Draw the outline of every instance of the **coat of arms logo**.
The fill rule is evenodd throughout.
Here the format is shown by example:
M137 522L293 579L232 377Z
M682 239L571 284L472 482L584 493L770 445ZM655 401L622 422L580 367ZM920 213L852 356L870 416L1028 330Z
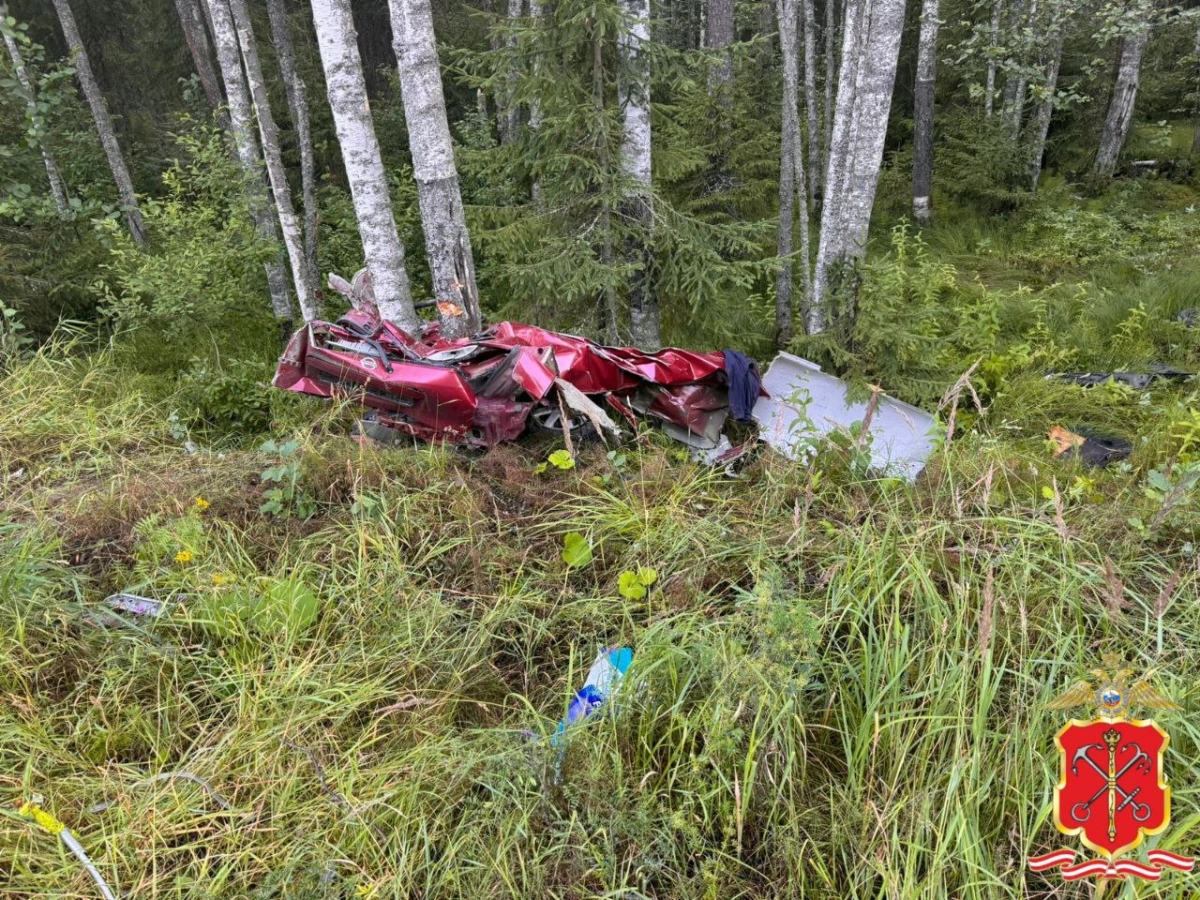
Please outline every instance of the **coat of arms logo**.
M1079 681L1047 705L1049 709L1068 710L1084 706L1093 707L1096 716L1090 720L1072 719L1056 733L1060 777L1054 791L1054 824L1065 835L1078 835L1082 844L1102 857L1076 862L1076 851L1063 848L1028 860L1031 870L1038 872L1061 867L1064 880L1077 880L1094 876L1111 879L1135 878L1160 880L1165 867L1190 873L1196 860L1157 848L1148 851L1145 863L1126 858L1148 836L1161 834L1170 824L1170 789L1167 785L1162 764L1170 735L1152 719L1126 718L1134 709L1175 710L1180 708L1150 684L1151 673L1133 681L1134 669L1123 668L1120 658L1110 653L1103 658L1103 667L1091 671L1092 681Z

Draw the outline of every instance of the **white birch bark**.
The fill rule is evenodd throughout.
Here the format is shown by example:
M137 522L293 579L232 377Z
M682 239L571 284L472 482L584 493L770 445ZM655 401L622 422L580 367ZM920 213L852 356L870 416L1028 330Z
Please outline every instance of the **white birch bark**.
M536 135L542 126L542 112L540 100L536 95L531 102L529 127L531 132ZM538 29L543 28L541 0L529 0L529 13L531 21L531 27ZM541 187L540 180L535 177L532 182L531 189L531 200L535 206L540 205L541 199ZM533 68L535 76L539 75L540 69L539 59L535 57L533 64Z
M1097 177L1111 177L1115 171L1118 159L1126 140L1131 123L1140 79L1140 69L1143 53L1149 37L1149 22L1145 21L1138 30L1124 38L1117 78L1108 108L1099 148L1093 171Z
M264 189L261 166L262 160L252 121L252 104L244 72L236 27L228 0L205 0L212 26L217 58L227 97L231 131L237 156L243 172L249 197L250 209L257 231L262 238L276 248L280 246L279 226L271 211ZM291 300L282 260L278 258L265 265L269 294L275 319L283 325L293 319Z
M459 338L480 329L481 320L471 244L466 224L445 105L429 0L389 0L395 53L398 62L403 103L434 297L443 336Z
M1003 5L1003 0L993 0L991 8L991 14L989 30L989 46L985 90L985 116L989 118L993 115L997 66L996 51L999 41L1000 24Z
M618 84L619 101L623 111L622 167L631 187L625 203L626 215L635 223L641 236L628 242L628 249L636 267L629 286L631 336L635 345L643 349L654 350L661 346L659 308L651 271L653 254L650 238L653 226L653 204L651 164L652 137L650 111L650 83L647 59L642 46L649 41L650 0L620 0L627 17L628 28L618 38L621 69Z
M880 171L904 18L904 0L861 0L865 9L858 27L851 29L848 16L843 54L843 77L847 58L856 57L853 98L849 111L850 124L840 145L845 149L831 151L830 171L834 170L835 157L840 155L837 178L829 178L829 186L837 188L826 195L818 255L813 300L806 318L806 328L810 334L819 333L827 327L831 274L840 277L846 266L853 265L863 254ZM839 79L839 118L842 111L843 79Z
M797 5L805 0L777 0L777 13L783 69L780 212L778 243L779 255L786 260L777 276L776 339L777 347L784 348L791 339L793 317L792 304L792 262L786 259L792 251L793 212L798 213L800 232L800 252L797 260L802 276L804 309L811 303L810 237L809 218L799 111L799 75L798 44L799 12Z
M518 106L515 101L516 86L520 76L515 66L508 73L505 89L501 130L502 143L509 144L515 142L519 135L520 118ZM523 11L523 0L508 0L507 9L507 18L510 29L514 28ZM510 53L515 53L517 46L517 37L515 31L511 31L505 40Z
M303 217L305 275L311 294L316 297L319 287L316 256L317 250L317 210L315 194L316 185L313 142L306 86L298 71L288 14L283 0L267 0L267 8L272 38L287 96L290 117L294 128L299 152Z
M928 224L931 220L931 192L933 169L933 140L937 37L939 25L939 0L923 0L920 27L915 93L914 130L913 217L919 224Z
M1005 61L1006 76L1001 98L1001 116L1010 121L1018 84L1021 59L1021 31L1028 0L1011 0L1007 13L1004 44L1006 50Z
M420 321L413 306L404 259L404 250L394 221L386 176L377 139L374 131L350 7L350 0L312 0L313 18L336 130L354 206L368 271L371 276L377 304L382 314L407 331L417 333Z
M229 0L229 6L233 16L254 112L258 123L262 149L284 246L290 266L294 287L304 322L317 318L317 305L306 265L301 227L295 211L283 161L278 131L270 106L268 93L250 17L245 0Z
M224 102L216 73L212 63L205 19L198 0L175 0L175 4L184 36L203 90L211 108L216 112Z
M819 188L820 172L820 153L819 112L816 88L816 32L813 0L801 0L803 19L804 83L807 126L808 168L807 182L809 203L813 203Z
M145 228L130 175L116 137L104 98L94 76L73 15L67 0L52 0L57 13L76 72L76 76L90 108L97 131L115 182L127 225L133 240L143 248L146 244Z
M1033 141L1031 152L1031 190L1036 192L1042 171L1045 147L1052 118L1055 101L1055 94L1063 49L1065 29L1060 23L1052 35L1049 61L1046 70L1045 97L1038 107L1034 122Z
M1019 139L1026 99L1027 81L1023 64L1026 60L1020 59L1021 65L1015 78L1015 84L1012 94L1009 111L1010 121L1010 138L1015 142ZM1038 6L1038 0L1030 0L1029 5L1028 17L1023 34L1019 41L1019 45L1023 48L1029 43L1025 35L1031 35L1037 26Z
M1196 116L1191 153L1193 157L1200 153L1200 100L1198 100L1195 108ZM1193 57L1200 61L1200 26L1198 26L1193 52Z
M860 34L864 24L864 10L867 0L845 0L841 53L833 120L829 135L825 176L823 180L823 196L817 256L814 272L812 314L814 321L806 323L806 329L816 328L815 334L824 330L824 320L820 313L826 291L827 267L836 247L840 245L838 235L843 207L846 173L852 145L852 122L861 56L865 42Z
M35 88L28 74L16 40L5 26L3 30L3 38L9 54L17 80L25 93L29 117L32 125L36 128L37 108ZM37 137L47 176L52 197L60 217L67 217L69 210L67 198L61 175L44 135L38 130ZM0 23L8 17L7 4L0 2Z
M835 103L834 96L837 66L836 57L836 0L825 0L824 17L824 100L819 167L821 175L816 181L816 196L823 197L826 191L824 176L828 166L829 144L832 135Z

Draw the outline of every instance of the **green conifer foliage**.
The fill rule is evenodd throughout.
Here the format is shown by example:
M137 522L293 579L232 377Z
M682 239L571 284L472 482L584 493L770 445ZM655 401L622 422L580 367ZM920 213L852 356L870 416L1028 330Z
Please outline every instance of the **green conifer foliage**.
M621 168L618 39L629 24L618 2L564 0L544 7L540 18L497 19L491 50L459 52L455 62L469 85L491 97L505 90L513 72L520 74L511 98L521 109L519 133L512 143L500 145L496 121L474 110L459 124L461 173L473 236L480 248L481 293L494 314L612 338L628 338L627 289L636 264L622 253L627 245L644 241L653 248L652 271L661 302L666 343L731 342L742 347L747 330L761 331L770 309L764 286L769 281L771 224L768 210L747 203L754 218L747 222L736 214L736 194L746 189L736 162L743 160L753 179L762 178L761 161L773 166L775 137L763 137L763 160L729 152L732 174L720 182L710 178L715 141L728 139L713 125L714 105L706 89L710 54L669 49L655 32L645 49L652 73L654 221L649 227L623 214L629 187ZM746 82L743 78L732 115L748 121ZM746 145L754 147L757 133L774 130L769 117L760 117ZM538 116L528 114L536 101Z

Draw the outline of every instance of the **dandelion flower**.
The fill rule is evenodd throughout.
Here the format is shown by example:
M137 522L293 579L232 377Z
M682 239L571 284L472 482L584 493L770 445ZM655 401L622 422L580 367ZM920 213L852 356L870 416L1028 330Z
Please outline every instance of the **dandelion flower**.
M175 562L181 564L186 564L192 561L193 555L190 551L185 549L178 552L174 558Z
M215 585L221 585L226 583L227 579L225 575L214 573L212 576L212 580Z
M203 511L209 508L210 504L207 500L202 497L196 497L194 504L198 510Z

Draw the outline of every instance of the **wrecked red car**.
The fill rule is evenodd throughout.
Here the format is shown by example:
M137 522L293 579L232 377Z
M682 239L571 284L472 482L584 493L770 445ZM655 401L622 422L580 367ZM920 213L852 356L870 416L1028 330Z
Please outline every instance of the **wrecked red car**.
M760 387L757 372L750 359L734 351L699 353L669 348L651 354L630 348L605 347L586 339L511 322L497 323L466 339L442 340L436 321L426 324L418 338L379 316L367 280L361 272L352 285L332 275L330 285L350 299L353 308L335 322L311 321L290 339L273 380L274 387L322 397L353 397L374 411L379 425L427 441L446 441L471 448L485 448L518 438L525 430L573 428L590 423L598 432L618 433L611 411L632 425L640 416L658 420L670 434L697 448L715 448L730 412L731 383L736 417L746 422Z

